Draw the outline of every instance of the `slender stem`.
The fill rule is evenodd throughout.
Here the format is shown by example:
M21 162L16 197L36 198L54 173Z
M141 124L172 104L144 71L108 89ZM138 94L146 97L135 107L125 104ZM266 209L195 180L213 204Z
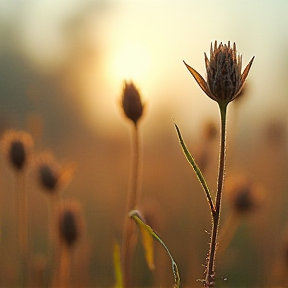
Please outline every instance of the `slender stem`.
M215 205L215 209L212 213L212 227L211 240L206 271L206 275L203 286L206 287L214 287L215 273L215 259L217 247L217 239L219 227L220 215L221 207L222 191L224 179L225 165L225 160L226 138L226 125L227 103L219 103L221 122L221 130L220 147L219 164L218 173L217 188Z
M137 124L135 124L134 126L133 124L132 146L133 144L132 151L132 162L131 181L131 185L128 197L127 208L127 218L130 219L128 215L131 210L136 209L138 204L139 204L140 193L139 184L139 160L140 156L139 149L139 131Z
M137 124L133 125L132 144L132 159L130 185L128 193L126 210L125 215L122 248L122 259L123 271L124 287L127 288L131 287L131 265L132 257L135 247L137 240L135 230L135 226L133 222L128 216L130 211L136 209L138 205L140 196L139 181L139 162L140 158L139 147L139 133Z
M60 253L59 266L58 270L59 268L58 274L59 272L59 278L57 282L57 286L55 287L61 288L65 288L69 287L69 281L71 265L71 251L69 251L69 247L68 247L65 245L61 245Z
M59 261L59 241L57 233L58 224L59 208L59 196L58 194L54 194L52 195L48 195L47 201L48 207L48 223L49 243L48 251L49 255L50 279L51 283L48 284L53 287L54 283L57 278L57 268Z
M25 176L24 172L16 174L16 181L17 189L16 187L17 199L18 223L17 222L18 228L18 238L20 257L20 261L21 271L19 276L21 277L21 286L25 287L27 285L28 275L28 231L28 197L27 192L25 188Z

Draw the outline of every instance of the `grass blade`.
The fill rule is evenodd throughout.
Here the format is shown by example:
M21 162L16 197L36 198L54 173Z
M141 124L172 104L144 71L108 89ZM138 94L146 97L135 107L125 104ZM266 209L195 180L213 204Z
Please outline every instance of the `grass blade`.
M144 230L146 231L158 241L159 241L166 251L170 258L172 263L172 267L174 279L175 285L174 283L174 288L179 288L180 286L180 277L176 263L173 258L170 252L167 247L164 243L160 237L149 225L145 224L139 215L138 211L136 210L132 210L129 214L129 215L136 223L142 232Z
M123 282L123 276L121 268L120 253L120 247L118 243L116 242L114 242L113 253L113 260L114 270L116 282L114 288L122 288L124 287Z
M211 210L211 213L213 213L215 209L214 208L213 200L212 199L209 188L205 179L199 167L196 163L194 159L190 153L182 137L180 130L177 125L178 124L174 123L177 133L180 144L183 152L187 160L192 167L196 174L196 175L204 190L207 198L207 200Z

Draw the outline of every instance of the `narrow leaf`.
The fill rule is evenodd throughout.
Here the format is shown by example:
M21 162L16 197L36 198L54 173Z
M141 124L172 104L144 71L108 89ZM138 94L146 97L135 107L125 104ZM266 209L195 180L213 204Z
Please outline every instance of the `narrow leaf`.
M150 270L154 270L155 269L154 258L154 250L153 241L153 237L146 228L142 225L140 226L139 226L142 236L142 240L145 251L145 256L147 264Z
M203 77L194 69L190 66L184 61L183 61L186 67L192 75L198 84L205 94L211 98L211 99L215 100L215 97L211 94L207 84Z
M159 241L162 246L163 246L171 260L172 264L172 269L174 277L174 283L175 281L174 288L179 288L180 286L180 277L176 263L173 258L170 252L167 247L164 243L160 237L149 225L145 224L139 215L138 211L136 210L132 210L129 214L129 215L136 223L140 229L140 230L142 233L142 238L143 236L143 232L144 230L152 236L158 241Z
M255 57L255 56L253 57L252 58L248 64L245 68L241 76L241 84L245 84L244 83L248 75L250 69L252 65L253 61Z
M118 243L116 242L114 243L113 252L113 262L114 266L115 282L115 288L122 288L124 287L123 282L123 276L121 268L120 253L120 247Z
M177 133L181 147L185 156L189 163L192 167L196 174L196 175L204 190L212 213L213 213L214 209L214 205L212 199L207 183L200 169L196 163L194 159L187 148L185 143L183 139L180 131L176 123L174 123Z

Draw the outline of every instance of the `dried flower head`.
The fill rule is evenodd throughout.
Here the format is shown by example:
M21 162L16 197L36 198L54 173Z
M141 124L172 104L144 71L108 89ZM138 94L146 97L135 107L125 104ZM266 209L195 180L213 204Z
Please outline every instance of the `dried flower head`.
M73 164L65 165L67 166L62 166L59 164L51 153L44 153L39 155L35 162L35 167L36 177L42 189L47 192L51 194L55 193L64 187L71 179L73 175L75 168Z
M127 118L133 121L135 126L142 115L144 107L144 106L141 100L140 94L138 90L132 82L128 83L125 80L124 85L122 97L122 106L125 114Z
M59 217L59 232L60 240L69 247L71 247L75 245L82 233L83 227L83 222L82 215L80 207L78 203L73 201L74 202L70 202L64 203L61 208L60 206Z
M204 52L207 75L207 81L205 81L201 75L194 69L184 62L184 63L202 90L212 99L219 103L223 103L227 104L236 98L240 93L243 88L246 79L252 64L254 56L241 74L242 64L242 55L239 55L236 49L236 45L234 42L233 47L230 47L230 40L227 45L221 43L217 47L217 41L215 41L214 50L211 42L210 55L210 61Z
M227 191L230 198L230 202L233 209L235 213L240 214L246 214L254 211L261 205L262 199L263 194L261 188L246 177L242 175L237 175L227 180L226 187Z
M2 138L1 143L2 149L4 153L7 158L9 164L17 171L21 171L25 167L28 162L31 155L34 144L32 137L29 133L22 131L18 131L10 130L5 132Z

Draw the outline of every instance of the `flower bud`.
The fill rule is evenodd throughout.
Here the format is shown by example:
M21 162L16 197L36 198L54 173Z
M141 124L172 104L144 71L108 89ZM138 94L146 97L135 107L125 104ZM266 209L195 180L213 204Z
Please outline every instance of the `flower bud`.
M56 188L59 178L58 172L51 166L48 165L44 163L43 162L40 166L39 164L38 170L41 183L47 190L52 191Z
M137 89L133 83L131 81L130 83L124 82L124 85L122 97L122 106L125 114L127 118L133 121L135 126L142 115L144 106L142 102L141 103L141 98L139 93Z
M37 157L35 161L35 172L37 181L40 187L46 192L52 194L56 193L66 185L69 183L73 175L75 168L73 164L65 165L60 165L56 160L52 154L48 152L44 152Z
M31 135L26 132L22 131L16 131L10 130L12 131L8 131L4 134L1 142L3 151L6 156L9 163L16 171L20 171L24 168L28 161L34 144Z
M81 234L83 224L81 219L80 208L77 202L71 202L69 203L65 203L60 210L59 217L59 232L60 240L69 247L70 247L74 246L77 241L78 241Z

